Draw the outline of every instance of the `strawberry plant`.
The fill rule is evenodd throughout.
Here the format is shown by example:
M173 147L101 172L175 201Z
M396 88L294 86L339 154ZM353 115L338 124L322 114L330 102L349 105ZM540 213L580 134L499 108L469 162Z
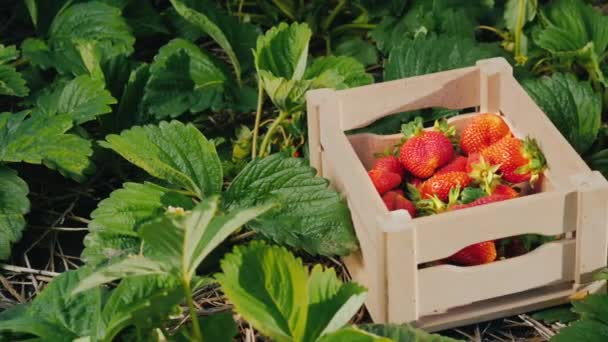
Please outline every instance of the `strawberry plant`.
M5 340L185 341L192 340L222 341L259 334L278 341L383 341L442 340L405 325L373 325L360 309L367 290L345 278L335 258L357 252L358 244L347 204L308 163L305 92L320 88L342 89L473 65L479 59L501 56L513 64L515 76L567 140L591 167L608 175L607 105L608 101L608 14L600 1L568 0L543 1L529 0L485 1L440 0L222 1L198 0L7 0L0 3L0 339ZM387 150L369 172L388 210L407 210L412 217L470 208L525 195L514 183L541 180L545 161L532 139L513 137L498 116L481 117L457 137L442 118L461 114L457 109L430 108L388 116L356 132L395 133L406 123L404 148ZM550 238L527 234L469 246L443 262L467 266L524 254ZM554 338L558 341L581 340L581 331L602 334L602 297L591 296L574 305L581 319ZM200 293L216 293L222 305L221 312L207 311L209 303ZM437 120L436 128L422 131Z

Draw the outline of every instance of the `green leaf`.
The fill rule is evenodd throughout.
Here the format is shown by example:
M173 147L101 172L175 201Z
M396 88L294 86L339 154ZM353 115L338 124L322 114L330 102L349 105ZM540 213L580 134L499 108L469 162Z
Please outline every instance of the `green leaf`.
M269 247L258 241L245 246L237 246L232 253L225 256L221 263L222 273L217 275L223 291L240 314L258 330L263 334L279 342L284 341L302 340L305 330L307 315L307 272L300 259L295 257L284 248L274 247Z
M474 16L469 9L460 4L450 4L449 1L429 0L417 2L404 16L399 18L390 16L384 17L378 25L370 33L371 37L376 41L379 49L387 55L396 47L402 44L404 38L423 38L429 35L436 34L443 36L458 37L464 39L474 39L477 23Z
M0 260L6 259L10 255L11 249L11 244L17 241L21 238L21 233L25 226L25 220L23 216L30 211L30 203L27 197L29 190L26 182L18 176L15 171L7 167L0 165L0 195Z
M603 177L608 177L608 149L603 149L585 158L585 160L591 169L599 171L605 176Z
M102 267L79 281L78 285L73 288L69 295L73 296L92 289L97 288L101 285L123 278L145 276L162 276L167 275L167 271L164 265L154 260L147 258L142 255L131 255L121 260Z
M602 323L606 325L606 328L608 328L608 296L604 294L592 294L579 301L572 301L573 311L579 314L583 320L594 320Z
M106 85L107 90L111 93L112 97L120 99L130 75L133 70L145 64L134 61L127 57L122 55L106 60L100 65Z
M215 64L211 58L204 53L195 45L183 39L174 39L161 48L150 67L150 77L146 86L143 101L148 110L158 118L176 117L188 111L193 113L202 111L210 107L223 93L227 75Z
M12 65L3 65L19 57L19 55L15 46L5 46L0 43L0 95L16 96L21 97L27 96L29 92L26 82L21 75Z
M603 268L605 269L602 269L596 273L594 275L593 279L596 280L608 280L608 270L607 268Z
M80 282L74 293L80 292L118 279L136 276L153 275L170 275L181 281L190 281L194 277L196 269L207 255L232 233L248 221L270 209L269 205L239 210L234 210L224 215L217 215L219 196L213 196L202 201L190 212L179 214L169 214L142 224L139 230L139 234L147 248L142 255L132 255L123 259L100 268Z
M130 0L123 10L123 15L129 25L133 29L133 34L137 37L149 37L158 34L168 34L169 32L163 22L163 18L150 2L150 0Z
M48 116L52 116L58 114L68 114L73 120L75 124L81 124L93 120L100 115L106 114L111 112L111 105L117 102L105 88L104 79L94 79L86 75L82 75L75 78L67 83L52 90L51 92L37 98L37 108Z
M0 44L0 64L5 64L18 58L19 54L15 46L14 45L8 46L6 46L2 44Z
M308 46L312 33L306 24L302 24L294 23L290 25L282 23L277 26L272 27L262 36L258 38L254 55L256 68L258 72L265 70L275 77L290 80L299 80L303 77L306 66L308 54Z
M98 332L103 330L104 326L101 315L101 307L104 300L104 294L101 288L92 289L72 297L72 290L77 287L80 281L90 273L90 269L86 268L75 271L64 272L53 280L31 303L27 309L27 315L41 321L48 322L61 328L70 331L76 336L96 336Z
M50 118L38 112L33 113L28 117L27 111L14 114L8 113L0 113L0 161L13 162L25 162L35 164L43 164L52 169L56 169L63 175L81 181L85 179L85 172L89 172L93 168L88 158L92 153L90 142L75 135L64 133L72 127L72 117L66 114L56 115Z
M589 320L581 320L574 323L567 327L560 330L559 333L551 338L551 342L574 342L578 341L593 342L602 342L608 340L608 326L600 322Z
M204 317L200 317L198 318L201 331L200 332L204 341L223 342L232 342L234 337L238 332L236 324L230 312L223 312ZM174 336L176 342L186 342L193 341L191 334L192 329L191 325L185 325L180 330L176 336Z
M81 3L69 5L59 12L50 26L48 34L48 45L39 40L31 40L24 42L23 49L24 55L30 59L33 63L44 68L55 67L60 73L78 75L90 72L86 62L78 46L84 42L94 42L97 58L100 62L121 55L130 55L133 51L133 45L135 40L127 23L121 15L121 11L117 8L97 1Z
M206 2L200 3L195 7L185 1L171 0L173 7L184 19L209 36L225 51L233 67L239 86L241 83L241 75L244 68L241 65L241 60L251 62L251 49L254 48L253 43L258 35L256 28L250 24L241 23L236 17L226 15L218 11L212 3Z
M512 32L516 31L518 19L521 13L523 14L522 23L522 27L527 22L533 21L536 15L537 11L538 4L538 0L508 0L505 6L505 10L503 16L505 23L506 28ZM520 6L524 6L521 9Z
M194 205L191 199L172 190L150 183L125 183L122 188L111 192L110 197L99 202L98 207L91 214L91 221L88 226L89 232L84 241L85 247L82 253L82 258L90 265L97 265L107 260L115 260L130 254L136 254L140 252L141 246L141 241L135 231L142 223L162 215L170 206L183 208L189 211Z
M378 63L378 52L375 46L371 43L358 37L350 37L352 38L345 39L339 42L336 46L334 52L338 56L344 56L351 57L355 59L365 66L373 65Z
M279 341L315 341L321 336L333 333L345 325L359 309L365 300L365 289L354 283L343 284L337 277L334 269L324 269L320 264L313 268L310 275L301 260L282 247L268 246L260 241L255 241L246 246L238 246L221 261L222 273L216 276L229 300L235 305L236 311L266 336Z
M451 37L428 37L424 39L405 40L391 51L388 60L385 65L384 76L384 80L392 80L419 75L447 70L474 65L477 60L486 58L493 57L493 52L476 45L474 41L470 39Z
M343 56L337 57L333 56L317 57L306 71L304 75L304 79L314 80L314 86L317 88L323 88L344 89L373 83L373 78L370 74L366 73L363 65L353 58Z
M467 187L462 190L461 195L461 200L462 204L467 204L487 195L487 193L481 188Z
M379 336L388 337L391 341L400 342L456 342L457 340L435 334L430 334L420 329L414 328L407 324L403 324L399 325L395 324L389 324L385 325L381 324L365 324L359 326L359 328Z
M564 323L569 323L578 319L580 316L572 311L570 305L565 306L561 306L544 310L533 314L532 317L537 320L542 321L546 324L553 324L557 322Z
M135 40L130 31L130 29L122 17L120 10L100 2L93 1L91 2L75 4L68 7L57 15L50 26L49 35L49 41L52 51L54 47L67 47L76 39L82 38L97 41L102 46L104 53L104 57L109 58L119 55L127 55L133 53L133 45Z
M354 327L347 327L323 336L317 341L322 342L339 342L343 341L356 342L389 342L394 341L388 338L384 338Z
M266 92L275 106L284 112L291 113L299 111L303 109L305 104L305 95L307 91L314 88L314 83L310 80L291 80L280 77L276 77L266 70L260 70L258 73L261 82Z
M141 168L153 176L185 189L191 192L200 198L220 193L223 184L222 167L213 143L205 138L192 124L185 125L177 121L162 122L157 126L149 125L141 127L137 126L123 132L119 135L108 135L105 141L100 143L103 147L110 148L132 163Z
M17 318L0 321L0 338L3 338L2 332L10 332L20 334L27 334L37 336L41 338L41 341L66 342L72 342L76 337L79 337L72 332L60 326L34 318L21 316Z
M246 208L261 203L270 198L275 199L281 206L249 224L251 228L279 243L302 249L312 254L333 255L347 255L358 248L348 208L338 193L328 188L328 181L319 177L315 177L316 171L310 167L301 159L289 158L277 154L265 158L252 161L239 173L225 193L224 198L230 207Z
M561 74L557 73L549 77L544 77L536 79L529 79L522 82L523 86L539 106L575 149L581 154L589 150L596 138L600 129L602 105L601 95L594 92L589 83L579 81L572 74Z
M144 224L140 230L140 235L150 251L146 255L157 262L162 264L169 270L183 279L192 279L200 263L222 242L232 233L252 219L267 211L272 206L268 205L238 210L233 210L224 215L218 215L219 198L215 196L204 200L195 207L192 212L182 218L171 218L167 217Z
M603 53L608 49L608 17L580 0L558 0L552 2L545 10L544 20L546 27L538 32L534 39L537 45L556 56L580 62L589 73L593 79L603 82L607 85L605 78L599 66Z
M335 331L347 324L350 319L354 316L364 303L366 296L366 289L355 283L351 283L343 284L337 277L334 269L325 269L320 265L315 265L310 273L308 284L308 298L309 302L308 317L305 340L312 341L319 337Z
M119 285L113 290L103 308L102 316L107 325L105 335L106 339L110 340L126 327L132 324L141 330L148 330L162 326L171 313L175 312L179 303L183 300L183 290L180 283L168 277L156 276L141 276L127 278L121 281Z
M149 72L149 64L142 64L131 71L120 97L120 101L115 112L107 116L102 117L103 123L108 132L119 132L132 126L144 124L148 122L148 117L145 113L142 107L142 98L144 94L145 87L150 75Z
M22 78L21 74L12 67L5 65L0 65L0 95L4 95L13 96L23 97L28 95L29 91L28 87L26 85L26 81Z

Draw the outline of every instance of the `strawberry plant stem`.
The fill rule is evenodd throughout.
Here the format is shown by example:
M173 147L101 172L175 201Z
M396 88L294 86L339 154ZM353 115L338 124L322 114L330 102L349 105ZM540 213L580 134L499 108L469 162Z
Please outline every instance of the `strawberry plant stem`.
M189 279L182 279L182 285L184 289L184 293L189 310L190 315L192 322L192 336L195 341L203 342L203 338L201 334L200 327L197 315L192 296L192 292Z
M339 13L346 3L346 1L344 0L340 0L336 5L324 22L323 27L323 31L326 32L329 28L337 15Z
M279 115L274 121L269 128L262 142L260 149L259 156L262 157L266 155L267 154L267 150L270 143L270 141L274 133L282 122L288 115L289 113L285 111L280 111Z
M263 88L261 84L261 79L258 79L258 89L257 106L255 120L255 124L253 132L252 145L252 153L251 155L252 159L255 158L257 150L257 143L259 132L261 117L264 97L263 96Z
M521 65L525 64L526 56L521 55L521 37L523 29L524 22L526 15L526 0L519 0L518 9L518 14L515 35L514 39L515 43L515 59L517 64Z

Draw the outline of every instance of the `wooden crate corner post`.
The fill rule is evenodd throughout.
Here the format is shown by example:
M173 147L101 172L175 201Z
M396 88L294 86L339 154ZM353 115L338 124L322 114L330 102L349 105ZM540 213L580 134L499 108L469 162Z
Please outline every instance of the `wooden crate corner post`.
M604 177L597 171L593 171L571 176L574 185L576 186L578 195L576 230L576 243L575 284L584 284L592 282L593 274L607 265L608 259L608 183Z
M361 250L343 259L350 274L354 280L367 287L368 291L366 303L367 308L375 322L387 322L386 304L385 259L384 233L378 229L377 218L388 212L368 177L367 173L344 132L343 122L342 103L336 91L329 89L320 89L307 92L307 104L309 128L309 141L311 152L311 165L317 168L319 175L328 179L332 187L342 193L346 200L350 210L356 234Z
M405 210L396 210L388 213L379 224L384 233L385 238L386 260L387 311L388 321L393 323L397 322L401 323L417 321L420 317L418 303L418 262L416 227L409 213Z
M500 78L504 75L512 75L512 68L508 62L502 57L478 60L476 64L480 71L480 102L479 109L481 113L500 113L500 101L501 91L500 86L501 82Z

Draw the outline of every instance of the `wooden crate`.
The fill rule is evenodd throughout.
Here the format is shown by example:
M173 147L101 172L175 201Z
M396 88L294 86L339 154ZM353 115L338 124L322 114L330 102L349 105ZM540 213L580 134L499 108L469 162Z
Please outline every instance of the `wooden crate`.
M366 306L375 322L409 322L431 331L517 314L566 302L569 296L578 291L596 292L605 290L604 282L592 282L593 272L606 266L608 247L608 184L601 174L590 169L513 77L511 67L502 57L478 61L475 66L338 91L323 89L311 91L307 94L310 155L311 164L344 195L351 210L353 222L360 245L360 251L344 260L352 277L369 288ZM474 108L474 112L501 113L516 135L520 137L529 135L537 139L548 161L549 169L543 178L540 193L474 208L412 219L405 210L388 212L365 171L370 168L374 158L372 154L398 142L401 134L385 136L370 134L345 135L345 131L362 127L390 114L430 107L457 109ZM447 257L464 247L479 242L527 233L536 233L549 236L564 234L564 239L546 244L523 256L472 267L445 265L419 269L419 264ZM460 129L470 119L471 115L460 115L449 120Z

